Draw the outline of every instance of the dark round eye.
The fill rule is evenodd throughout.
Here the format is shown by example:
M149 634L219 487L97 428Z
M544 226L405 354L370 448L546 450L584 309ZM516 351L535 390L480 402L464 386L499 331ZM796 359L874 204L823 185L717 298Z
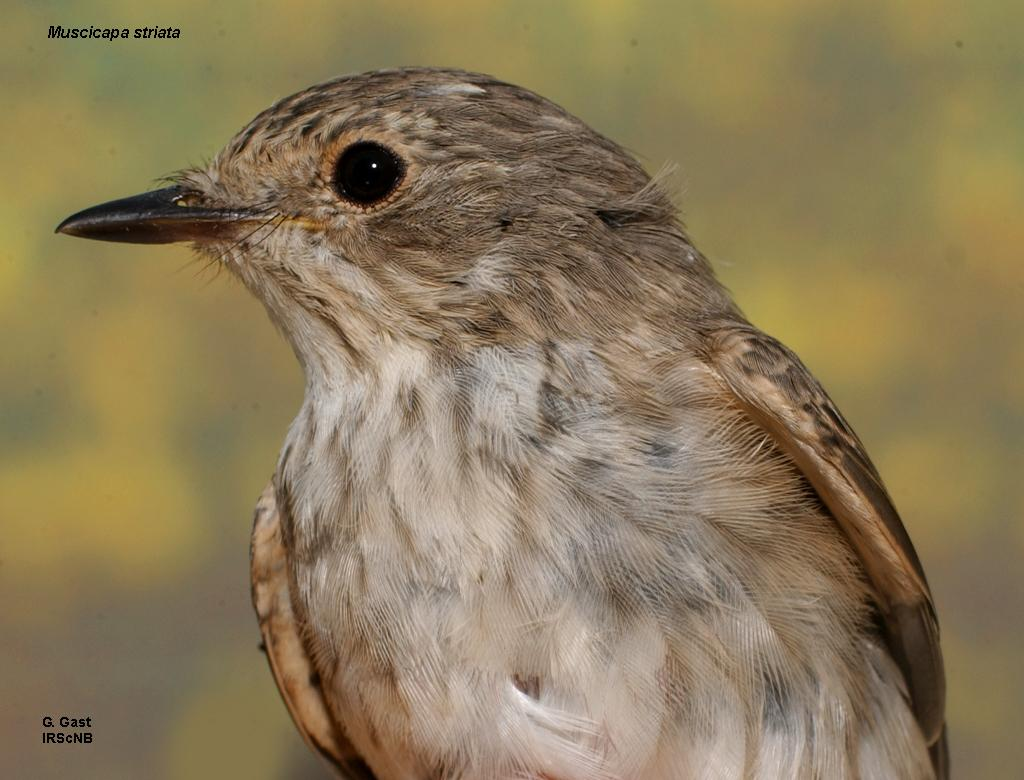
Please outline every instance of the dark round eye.
M360 206L368 206L383 200L391 194L401 181L405 172L404 162L391 150L375 142L363 141L352 144L343 151L336 164L333 183L338 193L344 198Z

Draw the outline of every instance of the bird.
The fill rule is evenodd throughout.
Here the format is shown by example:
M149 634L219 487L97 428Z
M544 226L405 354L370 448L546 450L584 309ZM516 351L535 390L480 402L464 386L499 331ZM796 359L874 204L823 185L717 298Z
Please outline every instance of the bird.
M87 208L59 224L58 233L130 243L189 242L206 259L228 269L263 305L304 369L305 394L254 516L251 576L254 602L272 673L300 734L339 777L386 780L652 780L664 778L946 778L948 773L943 666L936 613L922 566L876 467L824 389L792 351L748 322L690 237L663 177L651 175L624 149L549 99L490 76L454 69L409 67L344 76L300 91L259 114L207 165L182 170L161 189Z

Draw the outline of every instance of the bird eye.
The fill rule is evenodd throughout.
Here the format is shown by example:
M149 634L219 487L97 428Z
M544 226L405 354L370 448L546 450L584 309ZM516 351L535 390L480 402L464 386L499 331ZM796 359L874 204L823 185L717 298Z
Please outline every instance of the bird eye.
M362 141L350 145L343 151L336 164L333 183L336 190L343 198L360 206L370 206L387 198L395 189L405 175L405 164L396 154L386 147L374 142Z

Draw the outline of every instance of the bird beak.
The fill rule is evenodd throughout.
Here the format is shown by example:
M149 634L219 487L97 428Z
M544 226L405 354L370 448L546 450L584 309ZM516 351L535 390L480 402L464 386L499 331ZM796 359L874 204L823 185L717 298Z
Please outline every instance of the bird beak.
M195 194L177 185L93 206L70 216L58 225L55 232L91 239L144 244L158 244L184 241L205 242L230 239L244 226L257 218L253 212L243 209L216 209L190 205Z

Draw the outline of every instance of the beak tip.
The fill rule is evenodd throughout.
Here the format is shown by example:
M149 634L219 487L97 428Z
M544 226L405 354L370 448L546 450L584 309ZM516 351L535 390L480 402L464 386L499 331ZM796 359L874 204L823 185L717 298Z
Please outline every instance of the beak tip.
M87 209L68 216L59 223L54 230L54 234L61 234L76 237L91 238L95 236L96 229L104 227L101 220L96 219L90 212L95 209Z
M75 235L74 222L73 217L68 217L59 223L54 230L55 234Z

